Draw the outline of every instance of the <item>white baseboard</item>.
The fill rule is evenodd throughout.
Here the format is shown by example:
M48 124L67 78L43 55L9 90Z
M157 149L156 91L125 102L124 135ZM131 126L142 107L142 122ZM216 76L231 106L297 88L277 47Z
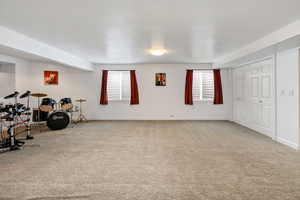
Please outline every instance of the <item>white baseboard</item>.
M193 119L185 118L92 118L88 120L97 121L131 121L231 121L227 119L229 118L197 118Z
M248 124L235 120L232 121L234 122L241 125L256 131L263 134L264 135L265 135L272 138L275 141L288 146L296 150L300 150L300 146L298 144L294 143L282 138L278 137L274 137L270 136L273 134L267 132L264 130L258 129L257 127L248 125Z
M289 141L285 139L278 137L276 139L277 143L278 142L288 146L294 149L299 150L299 145L295 143Z
M237 120L233 120L233 122L234 122L241 125L253 130L264 135L268 137L273 138L273 134L274 135L271 131L264 129L261 128L253 125L251 125L247 123L242 122Z

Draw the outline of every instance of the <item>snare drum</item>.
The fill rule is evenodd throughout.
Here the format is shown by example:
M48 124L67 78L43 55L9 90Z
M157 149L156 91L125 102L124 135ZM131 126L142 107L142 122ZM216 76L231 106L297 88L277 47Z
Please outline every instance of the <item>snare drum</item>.
M50 98L43 98L42 101L40 108L41 111L48 112L52 112L54 109L55 104L56 106L56 101L54 99Z
M61 110L66 111L68 111L72 109L73 107L73 106L71 98L64 98L60 100Z

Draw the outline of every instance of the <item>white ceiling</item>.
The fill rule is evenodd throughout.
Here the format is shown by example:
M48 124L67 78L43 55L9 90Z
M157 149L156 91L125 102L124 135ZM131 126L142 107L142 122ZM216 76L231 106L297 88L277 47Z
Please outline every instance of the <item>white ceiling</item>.
M24 1L16 0L0 0L0 25L16 31L83 58L94 63L197 63L212 62L217 58L230 53L290 23L300 19L300 0L295 0L173 0L161 0L157 1L143 0L87 0L83 1L69 0L28 0ZM168 54L161 57L150 56L148 50L153 47L163 47L168 50Z
M10 56L16 57L29 60L32 61L39 61L44 62L48 62L51 60L35 55L22 51L14 49L9 47L5 47L0 45L0 54L4 54ZM1 59L0 61L1 63Z

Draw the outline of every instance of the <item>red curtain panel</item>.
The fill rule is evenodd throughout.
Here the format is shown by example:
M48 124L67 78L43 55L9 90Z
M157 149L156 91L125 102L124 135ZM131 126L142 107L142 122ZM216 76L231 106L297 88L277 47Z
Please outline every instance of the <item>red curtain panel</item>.
M103 70L102 73L102 78L101 91L100 104L105 105L109 104L108 103L107 87L108 73L108 71L107 70Z
M135 105L139 104L139 99L138 86L136 76L135 70L131 70L130 73L131 90L131 96L130 103L131 105Z
M214 71L213 69L214 79L214 104L223 104L223 99L222 84L220 71L219 69L215 69Z
M186 77L185 94L185 104L188 105L193 105L193 96L192 92L193 84L193 70L187 70Z

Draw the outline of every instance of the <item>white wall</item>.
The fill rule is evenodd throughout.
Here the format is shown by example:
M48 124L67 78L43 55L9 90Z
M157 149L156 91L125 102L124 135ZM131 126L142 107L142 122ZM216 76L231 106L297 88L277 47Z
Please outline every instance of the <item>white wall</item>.
M14 92L14 90L18 88L18 85L23 84L27 84L22 82L25 82L23 81L25 77L21 75L19 76L18 81L16 77L19 69L25 69L29 66L29 62L25 60L13 57L0 54L0 61L1 63L5 63L5 65L14 66L15 75L14 79L14 83L11 83L13 84L8 86L4 85L1 85L1 87L6 87L6 91L13 90L8 93L13 92ZM7 100L3 100L3 98L0 98L0 102L9 103L13 103L14 101L13 99ZM4 97L6 95L5 93Z
M290 50L278 53L277 58L277 114L277 140L292 147L297 148L299 147L299 52L297 48Z
M0 98L1 98L9 94L14 92L16 87L15 84L15 65L13 64L0 64L0 86L1 84L0 91Z
M85 98L89 101L85 105L86 112L89 119L113 120L115 119L128 120L132 119L143 120L166 120L170 119L189 120L198 120L202 119L209 120L231 120L232 116L232 102L231 79L231 72L227 69L221 72L223 84L224 101L225 105L214 105L210 103L204 103L196 102L194 106L190 106L184 105L185 71L188 65L176 64L149 64L129 66L125 65L98 66L96 72L87 72L61 66L42 63L31 63L26 67L21 67L17 69L17 89L21 91L31 90L33 92L43 92L48 94L58 100L64 97L70 97L74 99L79 98ZM140 105L131 106L128 102L109 102L109 105L99 105L101 74L101 70L104 69L136 69L140 96ZM59 86L45 86L43 83L43 70L57 70L60 72L59 77ZM167 87L154 87L154 75L158 72L167 72ZM197 67L208 67L201 65Z

